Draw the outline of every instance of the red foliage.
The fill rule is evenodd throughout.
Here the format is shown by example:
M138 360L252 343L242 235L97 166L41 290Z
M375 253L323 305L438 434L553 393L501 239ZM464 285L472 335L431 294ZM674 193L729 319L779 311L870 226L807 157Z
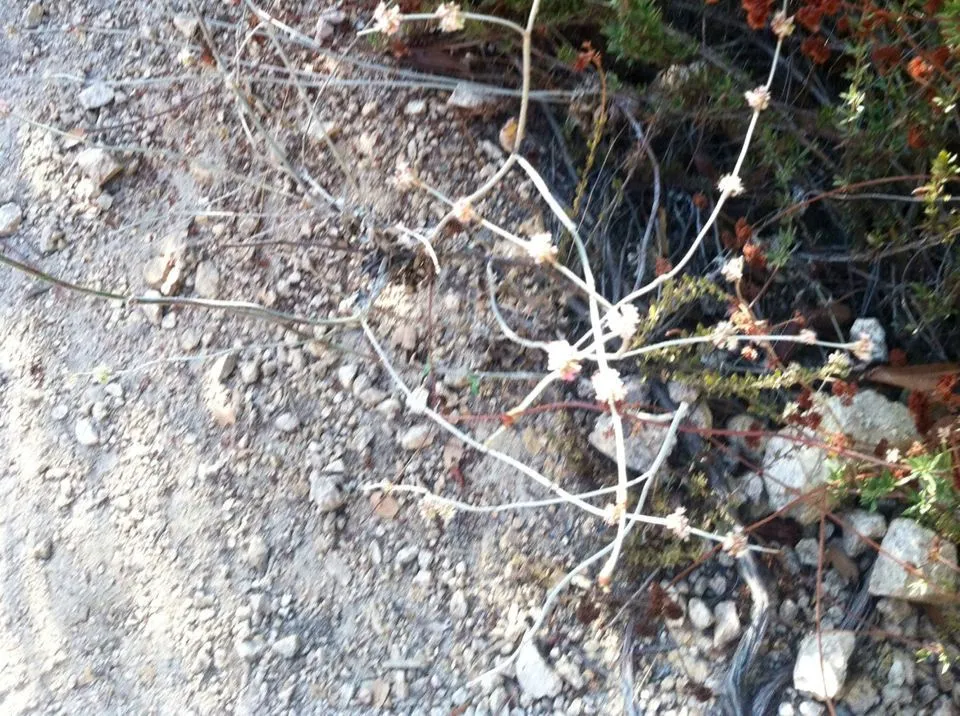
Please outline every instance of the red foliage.
M902 367L908 365L908 358L905 351L899 348L894 348L889 351L889 364L896 367Z
M752 238L753 234L752 228L748 223L745 217L741 217L736 221L735 228L735 234L738 244L738 248L743 246Z
M742 0L743 9L747 12L747 22L750 28L757 30L765 28L773 6L773 0Z
M909 396L908 401L908 407L910 412L914 419L915 425L918 431L922 434L926 433L933 425L933 420L929 408L929 401L925 393L918 391L912 391Z
M762 270L766 268L767 263L765 254L759 246L753 243L748 242L744 246L742 250L744 258L748 266L756 270Z
M665 257L657 257L655 264L655 273L657 277L661 276L669 272L673 267L669 259Z
M820 32L820 24L823 17L823 12L821 8L813 5L808 5L799 9L795 16L796 22L801 25L812 33Z
M823 35L815 34L805 38L801 44L801 51L815 64L824 64L830 59L830 51L826 40Z
M871 60L880 75L884 76L888 73L901 62L903 55L901 48L891 45L880 45L871 52Z
M911 125L908 130L907 139L907 145L912 149L918 150L926 148L928 145L923 128L917 125Z
M934 70L933 66L922 57L916 56L909 61L907 65L907 71L910 77L919 83L924 84L928 83L933 74Z

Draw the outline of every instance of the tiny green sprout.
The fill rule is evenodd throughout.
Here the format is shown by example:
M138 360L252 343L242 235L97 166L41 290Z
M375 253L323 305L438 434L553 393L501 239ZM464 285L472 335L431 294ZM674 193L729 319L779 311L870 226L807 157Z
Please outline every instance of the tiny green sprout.
M107 366L101 364L94 369L93 374L96 381L104 385L108 383L112 376L112 370Z
M480 382L479 376L474 374L470 374L467 379L468 380L470 393L473 398L479 396Z

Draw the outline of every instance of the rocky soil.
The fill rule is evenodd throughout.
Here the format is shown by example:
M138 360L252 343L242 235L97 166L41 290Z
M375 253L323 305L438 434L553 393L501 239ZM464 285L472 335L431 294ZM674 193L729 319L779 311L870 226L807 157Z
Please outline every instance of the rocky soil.
M626 575L611 599L598 594L588 579L575 580L545 631L503 675L467 685L516 647L552 584L609 538L604 527L565 507L481 515L427 510L415 496L364 489L383 480L485 505L544 496L506 466L464 449L408 406L358 330L275 322L204 307L140 305L82 295L0 267L0 713L609 714L624 711L621 607L646 574ZM378 295L370 323L408 385L428 387L445 411L483 416L466 425L483 439L543 370L502 338L485 301L484 263L471 253L494 243L484 232L451 233L437 249L442 271L433 283L417 246L372 228L398 221L423 227L443 212L429 197L399 193L390 180L398 157L415 163L424 178L454 196L491 174L503 156L496 139L502 118L468 117L446 106L448 92L334 84L313 93L314 117L288 84L255 83L244 87L285 151L330 192L364 207L364 220L347 219L323 202L311 203L281 171L257 128L242 124L187 4L18 0L1 5L0 82L0 248L6 256L100 292L249 302L302 316L347 318ZM776 618L763 659L791 675L771 706L780 715L826 713L825 698L853 714L954 714L960 707L955 670L915 658L916 647L936 634L928 599L891 559L880 565L862 535L909 561L930 537L910 521L857 512L844 516L852 530L825 529L830 558L822 578L825 597L817 636L814 598L820 551L819 524L802 514L803 538L780 552ZM668 590L683 610L637 641L635 672L640 714L712 714L733 650L750 620L750 600L732 559L723 554ZM571 488L588 489L613 473L587 423L543 414L507 433L502 449L550 473L573 475ZM780 450L774 437L763 455L765 475L740 477L740 491L759 514L784 506L790 491L822 483L822 454ZM542 273L518 268L502 303L524 332L550 337L564 332L563 297ZM321 47L358 53L354 32L372 10L305 2L283 16ZM240 7L210 2L207 9L222 52L254 74L265 44L244 43ZM478 209L508 224L536 220L538 206L529 183L514 179ZM845 626L845 608L868 575L877 615L866 629ZM292 59L316 73L353 73L310 49L288 47ZM939 592L956 592L955 573L936 571ZM846 431L893 429L860 419L841 424ZM644 619L642 607L628 605L623 613ZM325 151L332 137L344 163Z

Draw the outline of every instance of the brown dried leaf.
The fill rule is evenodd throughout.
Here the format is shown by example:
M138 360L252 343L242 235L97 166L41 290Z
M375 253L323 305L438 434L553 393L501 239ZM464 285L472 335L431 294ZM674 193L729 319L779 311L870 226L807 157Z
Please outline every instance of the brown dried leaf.
M933 363L935 364L900 366L879 366L868 371L864 374L864 378L871 381L912 391L927 392L932 392L936 389L938 381L944 376L953 375L960 373L960 365L953 363Z
M394 519L399 512L400 506L396 499L390 495L385 495L379 492L374 492L370 498L374 513L380 518L390 520Z

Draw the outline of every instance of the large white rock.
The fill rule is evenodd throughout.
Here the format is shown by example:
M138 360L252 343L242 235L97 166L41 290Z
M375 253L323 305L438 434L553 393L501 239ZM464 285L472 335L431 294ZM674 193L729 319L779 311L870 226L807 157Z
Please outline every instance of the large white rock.
M558 696L562 688L562 681L560 677L548 663L544 660L536 646L531 640L522 645L518 653L515 667L517 677L521 690L533 699Z
M76 163L82 172L99 187L101 187L122 171L123 167L114 159L110 153L101 148L88 148L76 156Z
M79 93L79 99L80 103L85 109L92 110L101 108L114 101L115 96L115 91L108 85L102 82L97 82L87 87Z
M824 435L839 432L846 434L861 451L869 453L883 440L890 447L905 446L920 438L906 405L888 400L873 390L860 390L848 406L840 398L817 396L812 409L820 415L822 420L817 433L792 427L782 430L767 442L763 460L763 476L771 507L776 510L782 509L799 497L825 485L834 464L820 448L802 444L797 438L822 443ZM811 523L820 518L816 504L797 503L787 513L802 523Z
M794 669L794 686L798 691L809 694L822 701L834 698L840 691L844 683L855 644L855 635L853 631L838 630L809 634L801 643Z
M877 596L893 597L909 601L932 603L951 601L957 593L957 572L950 565L957 565L957 546L942 539L933 531L923 527L913 520L904 518L893 519L881 545L881 550L872 572L869 585L870 593Z

